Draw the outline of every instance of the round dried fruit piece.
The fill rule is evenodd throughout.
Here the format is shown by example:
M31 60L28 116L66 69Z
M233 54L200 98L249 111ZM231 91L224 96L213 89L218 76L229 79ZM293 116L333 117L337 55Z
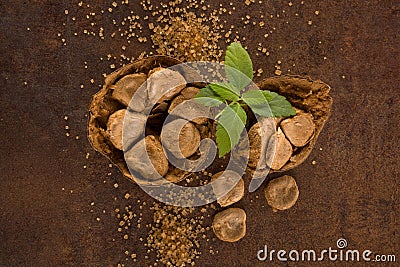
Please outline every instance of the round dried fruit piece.
M132 112L128 112L125 108L117 111L110 116L107 125L107 130L108 138L117 149L123 150L123 140L127 147L131 145L140 138L140 136L144 133L146 121L146 117L141 114ZM123 128L125 124L125 134L123 137Z
M170 100L180 93L181 90L186 87L186 81L184 77L178 72L170 69L164 68L156 68L158 69L153 69L151 73L149 73L149 77L147 81L147 91L149 99L152 103L159 103Z
M130 169L136 173L140 173L141 177L136 177L138 183L154 184L158 184L161 177L159 176L164 176L168 171L169 166L168 161L165 155L161 144L157 137L149 135L137 143L129 150L125 154L125 159Z
M126 109L122 109L117 111L110 116L108 121L107 124L107 131L109 138L112 143L117 149L122 150L123 148L122 141L122 137L123 123L126 112Z
M228 242L235 242L239 240L245 236L246 232L246 214L244 210L239 208L229 208L223 211L222 211L215 215L212 225L213 230L215 234L220 240Z
M272 170L278 170L280 169L288 162L292 155L293 150L291 145L280 128L278 128L278 130L273 137L273 141L271 142L276 142L275 151L275 153L267 153L266 157L267 157L266 163L270 166Z
M143 73L136 73L134 74L130 74L123 77L115 83L116 84L111 87L113 89L112 96L113 98L117 100L121 103L126 106L128 106L131 99L140 86L146 81L147 77L147 75Z
M144 136L147 119L148 118L144 115L140 113L136 113L132 111L128 111L125 113L125 117L123 123L124 128L123 133L123 144L126 150L129 147Z
M183 156L187 158L188 157L194 154L199 147L201 138L198 130L192 123L188 122L188 123L184 125L184 126L179 134L179 147L182 152Z
M273 142L275 138L271 138L275 132L276 125L274 119L268 118L263 118L252 126L248 132L250 149L249 152L249 158L248 163L249 167L253 168L262 169L266 168L266 153L270 153L271 149L276 149L272 146L276 145Z
M311 114L303 113L304 114L300 114L295 116L296 117L286 119L282 121L280 126L287 138L294 146L298 147L302 147L307 144L310 140L313 134L315 129L315 125Z
M243 198L244 194L244 181L238 173L228 170L224 171L226 172L222 171L213 175L211 179L212 183L213 190L218 199L217 200L221 207L226 207L235 203L239 201ZM229 191L226 191L230 189L228 188L233 188ZM218 180L219 178L218 182L213 182ZM220 176L224 173L222 177Z
M168 112L168 113L172 113L177 116L179 116L183 118L188 119L188 114L189 116L193 115L198 118L194 118L192 121L197 124L206 124L209 120L205 117L197 117L197 115L202 114L203 110L204 110L204 106L197 103L192 103L189 105L184 107L180 106L180 108L177 112L177 110L173 113L174 109L181 104L182 104L188 100L190 100L194 98L196 94L200 91L200 89L195 87L187 87L182 90L180 94L173 99L169 107ZM200 106L201 108L198 107Z
M185 120L181 119L175 119L164 126L161 134L161 138L162 142L166 149L179 158L180 153L186 158L194 154L199 147L201 138L198 129L191 123ZM180 130L180 133L176 132Z
M285 210L291 208L296 202L298 198L299 192L296 182L293 177L287 175L280 177L269 182L265 190L265 196L269 205L271 206L274 212L281 210Z

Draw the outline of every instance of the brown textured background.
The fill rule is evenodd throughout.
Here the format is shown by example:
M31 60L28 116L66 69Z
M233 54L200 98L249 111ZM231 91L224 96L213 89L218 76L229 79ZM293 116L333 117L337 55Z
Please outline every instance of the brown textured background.
M258 5L238 9L228 22L239 23L240 17L247 14L278 13L285 9L288 16L266 22L277 28L264 44L272 52L268 58L255 56L256 46L261 38L248 28L242 32L257 68L264 68L264 77L272 75L277 60L282 60L283 73L290 67L292 73L318 78L331 85L334 103L331 117L319 138L316 148L305 163L288 173L296 177L300 190L299 200L295 207L285 212L273 213L266 203L261 190L247 197L235 206L246 208L248 219L248 233L244 239L232 245L215 240L211 246L220 253L213 255L208 254L210 243L202 243L203 255L196 261L199 266L261 266L280 265L276 260L273 264L257 262L256 254L265 244L274 249L322 249L336 246L336 240L341 237L346 238L351 249L367 249L383 254L395 254L400 262L399 207L400 97L399 58L400 5L398 1L305 1L303 6L296 0L290 9L286 1L264 1L263 8ZM102 73L109 72L108 63L98 59L113 51L120 51L119 38L100 41L98 37L72 36L74 31L81 32L85 24L82 11L74 1L24 1L0 2L0 108L0 132L2 139L0 148L0 266L114 266L119 262L132 266L147 266L155 259L152 253L147 261L144 257L146 250L137 238L146 236L145 228L131 230L129 240L124 240L117 231L118 223L113 210L131 204L137 209L136 199L152 202L139 188L123 178L116 168L109 168L107 159L93 151L86 137L86 112L89 101L102 82ZM126 54L137 56L144 50L149 51L150 43L128 46ZM138 254L138 264L125 260L124 250ZM108 30L114 30L110 19L97 22ZM66 8L79 19L73 23L63 12ZM105 1L90 3L94 9L109 6ZM306 263L280 264L284 266L306 266ZM70 127L71 138L65 136L65 125ZM127 200L122 196L128 191L135 197ZM149 214L145 214L143 225L149 222ZM67 38L67 46L62 45L61 38ZM136 7L135 13L142 14L142 10ZM321 11L319 16L314 15L315 10ZM66 114L69 118L67 122L62 119ZM85 60L89 69L83 69ZM310 18L314 25L306 24ZM92 77L96 85L89 84ZM241 8L243 1L236 1ZM64 37L56 37L60 31ZM90 153L89 159L85 159L86 153ZM347 265L343 262L331 265Z

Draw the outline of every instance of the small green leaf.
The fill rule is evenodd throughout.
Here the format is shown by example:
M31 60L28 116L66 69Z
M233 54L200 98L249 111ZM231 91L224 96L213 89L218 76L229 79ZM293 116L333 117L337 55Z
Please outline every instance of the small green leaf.
M245 125L247 120L247 116L246 112L239 103L233 103L229 105L235 112L236 114L242 122L244 126Z
M230 89L223 85L214 83L210 83L209 86L214 92L225 100L236 101L239 99L239 96L235 93L230 90Z
M205 106L211 107L215 107L218 106L223 103L218 99L216 99L212 97L200 97L195 99L196 102Z
M264 96L264 97L267 101L271 101L277 94L277 93L266 90L264 90L266 91L260 90Z
M273 115L269 106L267 100L264 96L263 92L260 90L251 90L244 92L242 96L242 100L246 103L255 114L266 117L272 117Z
M268 103L266 98L261 90L248 90L242 94L242 99L249 105L253 104L254 105L264 105L267 103Z
M196 95L195 98L201 97L216 96L217 96L209 86L208 84L207 86L201 89L200 90Z
M211 83L213 84L221 86L225 88L239 96L241 90L237 88L232 84L228 83L224 82L226 83L221 83L215 82L217 83Z
M253 67L251 59L249 55L245 49L238 43L235 42L228 46L226 53L224 65L229 67L225 67L225 70L228 81L241 90L245 87L252 81L253 77Z
M222 157L226 154L230 152L231 148L231 142L228 134L224 127L220 126L222 125L218 123L217 127L216 128L216 140L218 148L218 154L220 158Z
M195 97L195 101L206 106L215 107L213 106L218 106L223 103L223 99L217 95L216 95L212 89L207 86L208 87L203 88L197 93Z
M238 144L241 134L244 130L247 117L246 113L239 103L233 103L223 109L219 116L218 121L216 136L216 140L219 152L219 158L230 152L233 147Z
M284 117L297 115L295 110L290 103L285 97L278 94L274 92L266 91L262 91L262 92L264 96L266 100L267 99L268 103L274 117Z

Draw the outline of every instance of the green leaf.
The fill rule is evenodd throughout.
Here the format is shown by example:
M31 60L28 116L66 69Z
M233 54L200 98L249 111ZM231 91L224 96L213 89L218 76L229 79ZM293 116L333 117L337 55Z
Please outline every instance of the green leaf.
M224 156L226 154L230 152L231 148L231 142L228 134L224 127L220 126L222 125L218 123L217 127L216 128L216 140L218 148L218 154L220 158Z
M211 107L215 107L218 106L223 103L218 99L216 99L212 97L200 97L195 99L196 102L205 106Z
M221 86L225 88L239 96L240 96L240 91L241 91L240 89L235 87L233 84L227 83L222 83L214 82L216 83L211 83L213 84Z
M268 117L272 117L273 115L270 108L268 104L268 102L263 93L261 90L250 90L245 92L244 92L242 96L242 100L248 105L253 112L261 116Z
M233 103L223 109L218 118L218 122L216 134L216 140L218 148L219 158L230 152L233 147L238 144L241 134L244 130L247 117L246 113L239 103Z
M237 116L238 116L241 121L244 127L245 125L247 120L247 116L246 112L239 103L233 103L229 105L235 112Z
M225 67L225 71L229 82L233 84L236 88L242 89L250 83L253 78L253 67L251 59L249 55L245 49L238 43L235 42L228 46L226 53L224 65L229 67Z
M212 83L208 85L214 92L225 100L236 101L239 99L239 96L228 88L222 84L221 84Z
M206 106L215 107L213 106L218 106L223 103L223 99L214 93L214 92L208 85L207 87L203 88L197 93L195 97L195 101Z
M264 97L267 101L271 101L276 95L278 95L277 93L266 90L264 90L266 91L260 90L262 93Z
M262 91L263 94L268 103L274 117L284 117L297 115L295 110L290 103L285 97L278 94L274 92L266 91Z

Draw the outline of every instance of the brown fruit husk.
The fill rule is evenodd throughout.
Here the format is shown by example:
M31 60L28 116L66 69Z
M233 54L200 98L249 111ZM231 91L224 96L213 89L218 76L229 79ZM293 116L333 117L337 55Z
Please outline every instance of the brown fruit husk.
M182 63L174 58L163 56L154 56L138 60L121 68L107 76L103 88L93 96L89 109L88 137L93 147L98 151L105 155L114 164L120 169L123 175L134 181L134 180L125 162L123 152L115 147L109 139L107 131L107 123L109 116L118 110L126 107L118 101L112 98L113 85L120 79L126 75L137 73L143 73L148 74L150 70L159 67L167 68ZM290 160L279 170L272 170L269 172L282 172L293 168L301 164L308 156L315 145L316 140L330 114L332 99L329 93L330 87L326 84L318 80L313 82L312 79L295 76L283 76L265 79L256 85L261 89L273 91L286 97L294 107L298 108L312 115L316 127L313 135L310 141L303 147L298 147ZM202 84L193 85L201 89Z
M311 139L305 146L297 148L290 159L283 167L278 170L270 170L270 173L277 172L283 172L294 168L298 166L306 160L315 145L317 138L324 126L330 114L333 100L329 94L330 86L319 80L314 81L309 78L285 75L285 76L267 78L256 84L260 90L268 90L279 94L285 96L287 100L291 103L293 107L300 109L312 115L315 126L315 130Z
M149 71L157 67L162 67L166 68L182 63L176 59L165 56L154 56L138 60L121 68L110 74L105 79L105 83L101 90L93 96L92 100L89 107L88 138L94 148L105 156L120 169L123 175L134 181L125 162L123 151L116 149L107 136L107 122L110 115L118 110L126 107L113 98L112 97L112 86L121 78L126 75L136 73L149 73Z

